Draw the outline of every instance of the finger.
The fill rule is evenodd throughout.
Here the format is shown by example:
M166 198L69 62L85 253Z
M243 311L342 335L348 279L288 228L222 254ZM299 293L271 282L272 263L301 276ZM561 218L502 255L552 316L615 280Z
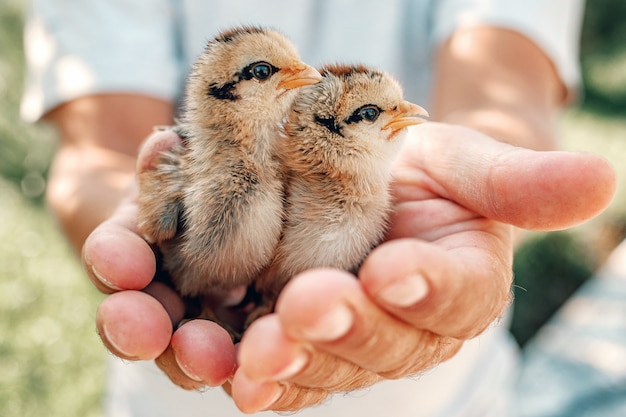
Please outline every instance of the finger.
M138 290L147 286L153 278L156 271L156 261L153 251L147 243L137 235L135 228L137 216L137 206L129 200L123 202L111 218L97 227L87 239L83 247L82 256L83 262L90 278L97 288L104 293L109 293L125 289L132 290Z
M155 363L174 384L186 390L199 390L207 386L203 381L192 378L184 372L176 360L175 352L170 345L159 357L155 359Z
M159 161L160 155L162 152L167 151L181 144L181 138L172 130L158 130L151 134L142 145L139 152L137 162L137 172L139 173L156 168Z
M285 333L289 338L309 343L317 350L337 356L358 366L386 378L399 378L422 371L451 356L460 348L461 342L451 338L439 336L429 331L422 331L405 322L394 317L376 306L364 293L358 280L349 274L335 270L321 269L306 272L294 278L285 288L278 301L276 309ZM328 358L322 355L311 357L310 364L319 359L314 368L327 365Z
M244 334L238 349L238 358L239 368L249 377L256 381L275 380L285 380L300 372L308 363L310 358L303 346L286 336L282 330L280 322L276 313L261 317L253 322Z
M459 243L457 247L445 248L413 239L400 239L384 243L372 252L365 261L358 275L365 292L380 306L402 320L417 328L427 329L435 333L467 340L478 335L500 316L510 301L510 290L512 279L510 255L492 234L473 232L474 236L464 244ZM454 236L462 242L464 236Z
M396 185L395 193L403 198L416 194L423 195L425 188L435 194L454 200L486 217L527 229L542 230L556 230L576 225L597 215L610 203L616 189L616 174L611 165L598 155L566 152L537 152L504 144L472 130L457 126L434 123L426 123L416 127L395 168Z
M216 323L205 320L191 320L178 328L172 337L170 347L156 361L159 366L170 378L176 384L186 389L197 389L204 386L218 386L224 384L233 374L236 362L235 348L228 333Z
M406 328L397 336L392 344L386 343L380 338L382 333L397 331L383 322L380 327L359 324L357 319L344 336L337 328L325 331L316 322L312 326L301 323L295 325L296 333L311 333L322 332L321 343L319 334L309 340L293 338L283 331L280 315L302 322L310 322L311 315L319 314L324 317L323 305L333 303L330 293L341 294L340 288L344 285L335 286L336 281L356 282L353 277L338 271L312 271L295 279L297 283L309 282L294 291L291 283L285 290L280 299L292 298L292 302L279 300L278 313L264 317L253 323L244 335L239 352L240 365L233 379L233 397L240 409L249 413L263 410L292 411L321 402L332 392L362 388L379 381L381 377L357 365L350 360L363 361L375 369L394 369L382 375L390 377L399 377L414 373L451 356L460 346L461 342L438 338L450 343L442 349L434 348L436 355L431 355L427 366L424 358L426 350L417 348L412 355L404 354L405 349L397 348L411 346L412 341L406 339ZM360 318L367 324L375 320L372 314L365 314ZM317 299L316 308L311 309L311 303L302 302L307 299ZM348 294L356 289L348 285ZM327 291L309 291L318 287ZM338 296L338 300L344 300L345 293ZM328 274L325 281L320 274ZM339 340L328 340L331 335ZM385 353L379 349L382 343ZM422 340L423 344L429 344L426 340ZM431 349L437 344L430 344ZM295 313L301 317L291 316ZM355 306L358 302L349 304ZM340 357L336 353L345 355Z
M318 351L308 344L290 338L284 333L278 315L272 314L255 321L247 330L240 345L239 354L239 370L244 373L249 380L257 382L278 381L287 381L302 386L335 392L356 389L370 386L381 379L381 377L358 366L353 363L323 351Z
M151 296L161 303L170 317L172 324L174 328L183 320L185 312L185 305L180 295L172 288L162 282L152 281L143 291Z
M137 291L121 291L107 297L98 308L96 319L97 329L104 344L115 355L125 359L134 360L149 360L158 357L168 347L172 331L172 325L170 317L167 312L159 302L148 294Z
M263 382L256 382L251 380L242 372L238 370L235 374L232 383L232 396L238 408L245 413L253 413L264 410L283 411L297 411L303 408L319 404L328 397L329 393L327 390L303 388L294 384L274 382L273 381Z

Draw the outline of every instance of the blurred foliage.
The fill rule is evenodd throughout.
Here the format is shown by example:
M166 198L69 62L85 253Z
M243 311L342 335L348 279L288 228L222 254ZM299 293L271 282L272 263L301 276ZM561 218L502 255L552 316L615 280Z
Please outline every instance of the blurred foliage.
M533 335L538 328L556 311L563 301L591 276L593 261L581 242L568 232L555 232L535 236L524 243L517 251L514 263L514 275L515 279L514 292L515 302L513 306L514 319L511 326L511 331L520 345L524 345Z
M626 0L588 0L585 15L581 40L581 52L582 70L584 81L584 90L583 105L586 109L605 114L618 115L624 116L626 112L626 23Z
M41 204L45 186L45 180L51 157L55 147L52 131L41 125L33 126L21 120L19 112L19 103L22 91L24 75L24 63L22 47L22 3L15 0L0 0L0 140L0 175L5 178L16 183L22 190L24 196Z
M94 417L100 415L106 351L95 331L95 311L101 297L89 282L71 249L64 241L53 220L39 204L32 204L15 184L0 177L0 194L2 198L0 211L0 417Z
M23 83L24 64L22 46L22 3L16 0L0 0L0 416L5 417L95 417L101 415L101 399L104 383L104 367L106 352L95 331L95 310L101 297L89 282L76 258L42 203L48 166L55 147L54 137L50 129L25 123L19 117L19 104Z

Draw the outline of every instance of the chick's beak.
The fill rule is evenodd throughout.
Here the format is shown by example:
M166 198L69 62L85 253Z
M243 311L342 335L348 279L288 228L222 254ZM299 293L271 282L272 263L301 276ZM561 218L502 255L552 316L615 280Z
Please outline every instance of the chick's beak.
M404 100L398 107L394 116L382 129L391 129L394 133L409 126L420 124L426 121L429 116L428 112L420 106Z
M317 84L322 78L321 74L314 68L304 64L301 65L282 69L281 72L284 77L278 84L277 89L283 88L287 90L304 86L309 85Z

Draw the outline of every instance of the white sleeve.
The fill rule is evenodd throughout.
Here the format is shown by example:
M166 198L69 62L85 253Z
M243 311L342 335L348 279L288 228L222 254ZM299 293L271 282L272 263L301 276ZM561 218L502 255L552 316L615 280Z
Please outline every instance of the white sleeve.
M167 99L174 99L180 86L180 73L176 42L175 10L169 0L31 0L31 7L25 28L25 49L27 68L26 84L21 109L22 115L26 120L35 121L49 110L66 101L89 94L121 92L145 94ZM159 46L146 48L146 44Z
M459 27L471 25L488 24L513 30L527 37L540 47L552 61L563 82L570 92L576 89L580 81L579 46L579 38L584 10L584 0L527 0L523 1L497 0L441 0L437 4L434 16L434 40L439 42L450 36L453 31Z

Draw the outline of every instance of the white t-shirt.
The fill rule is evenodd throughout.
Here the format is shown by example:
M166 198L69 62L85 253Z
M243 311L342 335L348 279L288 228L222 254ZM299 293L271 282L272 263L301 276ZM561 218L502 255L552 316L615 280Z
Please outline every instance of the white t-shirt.
M369 64L391 72L401 81L408 99L424 106L428 106L433 48L461 25L489 24L517 31L534 41L552 60L566 86L575 87L579 78L578 53L578 36L583 8L583 0L536 0L514 1L480 0L265 0L260 2L189 0L85 0L70 2L59 0L31 0L35 8L27 22L25 39L28 73L21 113L26 120L36 120L56 105L87 94L110 92L135 92L172 100L179 97L189 67L209 39L222 29L238 24L266 25L279 29L295 42L304 61L315 66L336 61Z
M332 62L358 62L379 67L394 74L403 84L408 99L428 107L433 49L457 28L464 25L490 24L520 32L536 43L550 58L566 86L573 89L578 81L578 35L583 6L581 0L535 0L515 1L479 0L265 0L260 2L192 0L83 0L71 2L59 0L32 0L34 9L27 23L25 35L28 75L22 106L23 118L35 121L47 111L64 102L87 94L120 92L145 94L169 100L179 99L187 71L208 40L221 30L236 24L266 25L279 29L295 42L304 61L314 65ZM504 326L495 324L488 332L466 344L454 358L419 377L380 383L366 390L335 396L321 406L302 411L298 416L489 417L515 415L509 404L515 376L517 352ZM242 416L221 389L189 393L175 386L150 362L130 363L112 358L106 400L107 415L112 417L145 416L155 417Z

